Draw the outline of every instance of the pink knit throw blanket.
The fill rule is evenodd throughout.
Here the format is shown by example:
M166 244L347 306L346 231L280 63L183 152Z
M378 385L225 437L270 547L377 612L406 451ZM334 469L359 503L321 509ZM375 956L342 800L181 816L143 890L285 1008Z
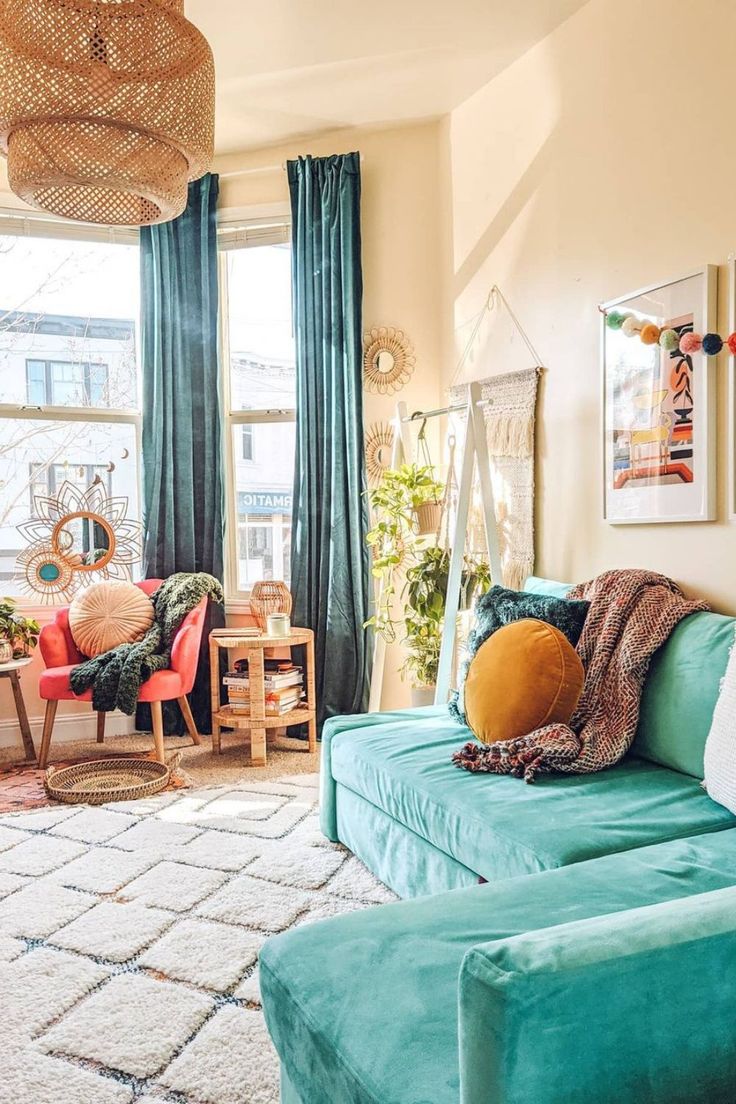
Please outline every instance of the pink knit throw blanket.
M591 604L577 648L586 673L583 692L569 727L559 723L547 725L521 738L484 745L470 742L452 756L454 764L467 770L510 774L532 783L537 774L554 772L571 773L591 773L610 767L623 757L632 744L637 729L641 693L651 658L682 619L694 612L708 609L706 603L686 600L675 582L663 576L642 570L612 570L570 590L569 598L588 600Z

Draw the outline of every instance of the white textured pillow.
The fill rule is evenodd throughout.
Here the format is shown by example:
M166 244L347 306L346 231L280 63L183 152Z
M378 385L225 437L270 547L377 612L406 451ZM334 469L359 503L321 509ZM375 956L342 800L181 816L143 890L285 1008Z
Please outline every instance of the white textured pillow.
M710 730L705 744L704 765L704 785L709 796L736 815L736 646L732 648L716 705Z
M123 643L131 643L141 640L154 621L154 608L150 598L138 587L129 582L106 581L97 583L82 591L73 599L69 609L69 624L72 636L79 651L86 656L93 657L108 651Z

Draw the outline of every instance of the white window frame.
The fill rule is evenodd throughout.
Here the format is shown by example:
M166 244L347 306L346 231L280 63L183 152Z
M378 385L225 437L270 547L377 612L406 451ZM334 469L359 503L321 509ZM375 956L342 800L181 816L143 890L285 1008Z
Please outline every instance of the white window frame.
M234 441L233 428L238 425L296 421L295 410L274 409L254 410L236 410L232 409L229 334L229 312L227 251L291 242L291 223L288 204L275 204L265 207L236 210L222 213L218 221L218 252L220 311L220 367L223 420L223 437L225 488L225 527L224 560L226 611L237 613L250 611L249 590L239 588L238 555L238 522L236 504Z
M0 208L0 235L61 239L73 242L98 242L110 244L139 245L139 232L133 229L101 227L60 221L41 213L32 215L20 214L9 209ZM33 406L25 404L0 403L0 420L61 421L107 424L129 424L134 427L136 446L136 481L139 502L142 508L142 409L59 406ZM25 611L48 613L49 609L67 604L67 599L61 599L57 604L42 604L29 601L23 596L18 596L18 605ZM137 332L137 347L140 353L140 334Z

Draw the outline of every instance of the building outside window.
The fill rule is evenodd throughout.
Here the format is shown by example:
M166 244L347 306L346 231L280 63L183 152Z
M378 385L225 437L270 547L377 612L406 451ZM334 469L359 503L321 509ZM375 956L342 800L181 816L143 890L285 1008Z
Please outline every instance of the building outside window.
M35 496L54 496L64 483L68 482L81 491L85 491L94 483L103 483L108 495L112 495L112 481L106 465L80 464L67 461L61 464L32 464L29 483L30 495L29 511L32 517L36 515Z
M239 247L228 245L223 253L223 271L227 357L225 391L229 398L228 415L229 464L228 511L228 592L231 597L246 596L255 582L264 579L284 579L288 584L290 571L291 521L294 469L296 384L291 298L291 252L286 240L266 241L260 238ZM289 230L283 223L274 233L278 238L287 239Z
M104 363L75 363L71 361L60 361L28 359L26 365L28 405L47 406L71 405L76 406L107 406L108 366Z
M14 593L15 560L23 545L15 526L32 515L34 494L55 494L66 480L83 490L101 480L111 495L128 497L130 517L139 517L139 460L140 412L138 350L139 269L137 235L119 242L74 239L75 227L55 228L53 238L44 220L0 218L0 392L0 593ZM11 232L19 221L22 233Z

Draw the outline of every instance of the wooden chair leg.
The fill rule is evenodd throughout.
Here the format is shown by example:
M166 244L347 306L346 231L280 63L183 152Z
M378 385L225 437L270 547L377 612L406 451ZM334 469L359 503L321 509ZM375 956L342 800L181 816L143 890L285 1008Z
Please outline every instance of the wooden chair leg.
M183 696L177 699L177 700L184 718L187 730L195 745L201 745L201 737L197 729L188 700L187 696Z
M40 750L38 757L38 767L44 770L47 765L54 722L58 705L58 701L54 700L48 700L46 705Z
M97 732L96 739L98 744L104 743L105 726L106 718L106 713L103 711L97 711Z
M160 763L165 763L164 738L163 724L162 705L161 701L152 701L150 704L152 719L155 749L156 758Z

